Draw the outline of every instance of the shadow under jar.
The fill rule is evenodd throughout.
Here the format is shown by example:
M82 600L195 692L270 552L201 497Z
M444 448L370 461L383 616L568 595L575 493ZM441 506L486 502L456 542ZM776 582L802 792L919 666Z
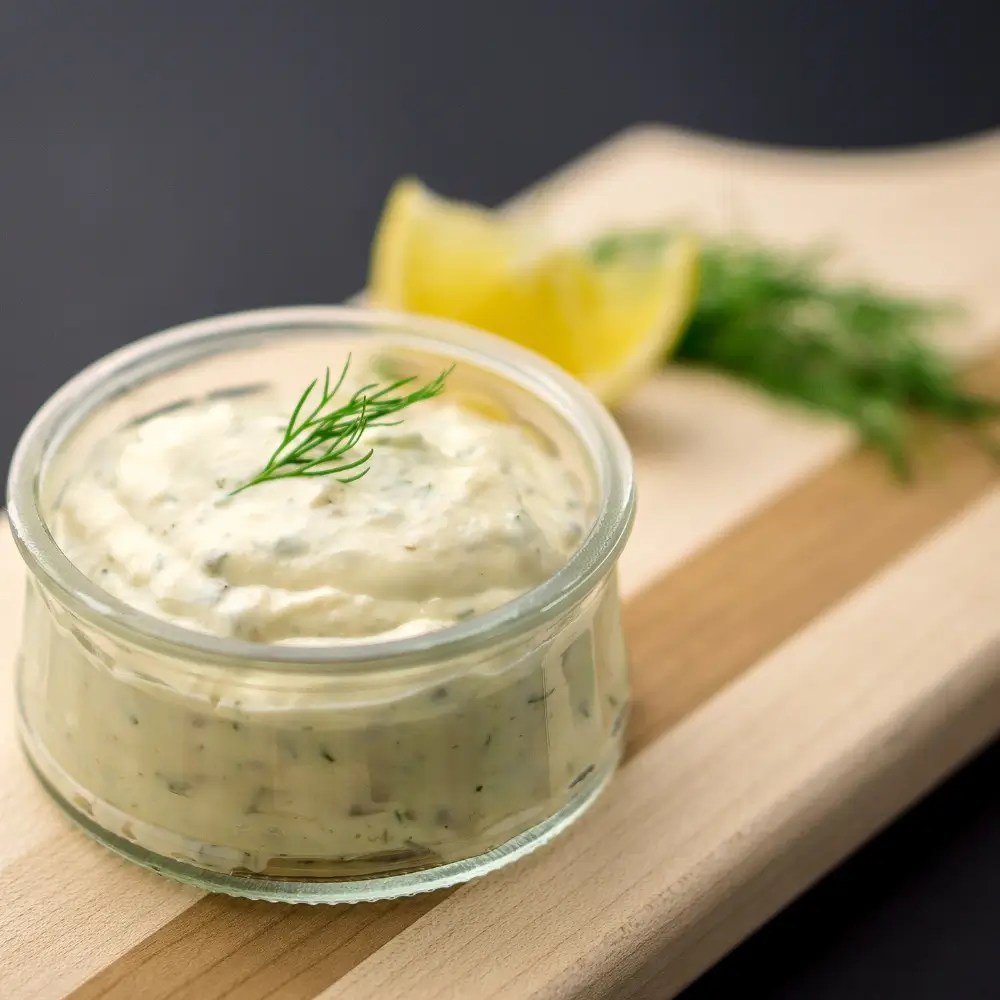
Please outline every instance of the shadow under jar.
M30 763L57 804L92 837L140 864L207 889L272 900L334 902L386 898L449 886L499 868L548 841L577 818L606 784L620 757L628 708L628 683L615 568L635 516L631 458L615 424L589 394L555 367L508 342L447 322L336 307L303 307L241 314L203 321L150 337L97 362L65 385L39 412L18 443L7 493L11 527L29 573L17 689L21 736ZM243 394L292 398L327 365L334 368L348 352L418 377L455 364L446 391L496 420L516 423L578 479L584 521L581 542L565 564L544 582L498 607L437 630L399 638L271 644L204 633L142 611L112 596L77 568L52 537L51 525L64 491L86 470L97 444L149 415Z

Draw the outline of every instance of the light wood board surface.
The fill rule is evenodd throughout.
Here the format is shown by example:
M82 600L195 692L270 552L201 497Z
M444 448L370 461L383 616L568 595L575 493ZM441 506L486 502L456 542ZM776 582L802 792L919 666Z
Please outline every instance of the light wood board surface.
M11 677L20 626L21 571L5 526L0 531L0 996L8 1000L61 998L439 1000L665 997L673 994L987 741L1000 727L1000 481L990 463L957 434L945 437L938 465L912 490L894 486L876 459L855 453L844 430L768 402L720 378L670 370L641 391L620 415L637 460L641 509L621 566L636 704L626 764L593 811L569 834L528 861L456 891L373 906L300 908L202 895L121 862L71 829L35 785L15 743ZM737 230L795 245L823 239L840 248L842 268L916 291L960 296L970 311L948 336L948 349L970 360L973 381L1000 391L1000 135L906 153L830 155L773 152L644 127L622 135L528 194L513 207L544 211L555 233L570 240L608 225L684 217L707 229Z

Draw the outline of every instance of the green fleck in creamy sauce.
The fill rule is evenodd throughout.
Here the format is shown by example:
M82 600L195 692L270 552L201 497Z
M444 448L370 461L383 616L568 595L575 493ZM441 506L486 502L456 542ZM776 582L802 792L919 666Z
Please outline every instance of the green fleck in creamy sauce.
M578 792L603 779L618 757L628 690L614 576L558 624L535 636L420 678L366 684L364 673L337 677L277 668L241 671L162 659L72 625L39 642L44 667L26 689L27 711L56 767L69 776L75 802L107 828L156 852L216 870L307 877L352 877L429 866L484 853L555 813ZM555 574L576 550L594 515L585 488L542 438L515 424L492 421L443 399L408 409L400 426L370 429L358 447L375 449L368 475L350 485L323 478L272 481L228 495L256 473L281 436L288 410L249 398L214 402L153 416L110 439L64 492L51 522L55 539L82 572L127 604L195 631L265 643L358 643L431 631L501 606Z

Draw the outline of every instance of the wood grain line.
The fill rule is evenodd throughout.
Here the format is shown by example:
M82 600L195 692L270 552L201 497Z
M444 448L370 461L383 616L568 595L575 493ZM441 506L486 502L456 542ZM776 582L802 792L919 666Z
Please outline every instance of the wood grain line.
M627 752L630 759L789 637L982 496L997 480L996 465L962 433L947 431L938 440L939 466L923 472L919 485L903 490L888 477L880 458L856 452L841 459L769 505L649 587L626 605L624 619L631 652L635 707ZM386 903L332 908L256 903L216 896L205 897L74 991L71 1000L311 1000L440 902L447 892ZM1000 392L999 354L974 369L968 381L981 391Z
M997 483L997 465L965 432L948 430L935 440L932 467L924 471L917 486L905 490L887 475L883 460L870 452L855 452L826 467L629 601L624 618L630 645L634 704L628 751L632 756L794 633L941 526ZM1000 355L995 355L971 370L968 383L979 392L1000 393Z
M446 896L447 892L406 900L360 906L331 907L260 903L220 896L206 896L72 993L74 1000L231 1000L271 1000L275 998L314 997Z

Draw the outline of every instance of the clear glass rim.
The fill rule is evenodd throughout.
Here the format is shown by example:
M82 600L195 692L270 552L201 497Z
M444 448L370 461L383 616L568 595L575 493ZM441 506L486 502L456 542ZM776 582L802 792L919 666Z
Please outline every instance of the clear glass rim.
M514 343L464 325L430 317L347 306L291 306L227 314L180 325L143 338L97 360L62 385L36 413L16 445L7 486L8 515L13 537L28 568L72 611L95 626L128 641L172 647L173 653L215 663L290 667L344 673L377 662L384 670L452 658L532 632L582 600L615 564L628 537L635 514L635 483L630 451L616 423L589 391L557 366ZM499 375L533 395L568 421L604 484L593 526L567 564L549 579L497 609L440 630L410 637L353 644L277 645L225 638L191 630L137 610L107 593L77 569L54 541L41 510L38 493L44 459L88 414L132 386L194 360L250 344L258 337L338 329L394 333L426 338L429 346Z

